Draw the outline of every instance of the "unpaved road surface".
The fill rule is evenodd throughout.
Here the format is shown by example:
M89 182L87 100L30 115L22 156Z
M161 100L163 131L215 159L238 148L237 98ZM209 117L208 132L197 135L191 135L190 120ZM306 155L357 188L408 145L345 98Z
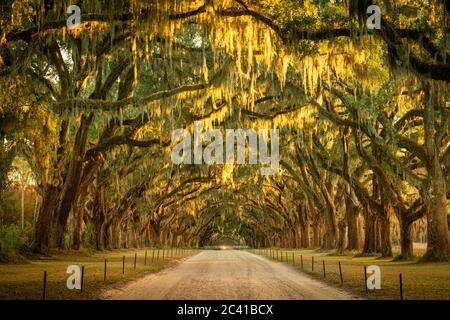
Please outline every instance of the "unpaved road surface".
M270 260L244 251L230 250L211 250L202 252L185 260L173 267L162 271L127 283L119 287L104 291L101 295L100 299L112 299L125 300L129 299L150 300L167 300L171 299L188 300L251 300L255 299L280 300L305 299L355 299L355 296L320 282L286 264Z

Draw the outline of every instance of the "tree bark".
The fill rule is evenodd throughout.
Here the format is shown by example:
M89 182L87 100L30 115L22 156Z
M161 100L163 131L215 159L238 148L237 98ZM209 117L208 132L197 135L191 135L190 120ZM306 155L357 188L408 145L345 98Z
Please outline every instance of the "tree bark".
M424 101L424 128L425 142L427 178L423 195L426 209L427 221L427 250L423 258L424 261L448 261L449 249L449 241L447 221L447 206L446 183L442 167L439 158L440 141L438 137L435 109L431 89L431 85L427 82L424 86L425 90Z
M54 245L54 240L52 236L54 235L54 222L53 220L55 211L57 206L59 193L60 189L58 187L48 184L44 186L44 187L42 204L40 208L35 228L34 243L35 241L35 250L38 252L44 252L48 248Z
M67 172L62 191L61 197L55 215L57 225L56 226L56 235L58 248L63 248L65 236L67 229L67 222L70 212L74 207L74 201L76 200L78 193L82 175L81 176L87 138L88 129L93 119L93 112L87 117L84 115L81 116L80 124L75 139Z
M339 253L342 254L344 253L345 244L346 230L346 224L344 220L342 220L338 223L339 233L338 237L337 248Z
M392 257L392 246L391 241L390 222L390 218L393 214L393 207L386 193L386 189L383 188L380 192L381 196L381 211L379 215L378 223L379 221L380 239L379 237L380 246L379 251L382 255L382 257Z
M350 195L347 195L345 202L346 212L347 234L347 250L361 250L361 243L362 243L359 231L360 227L359 226L359 207L354 203L352 198L350 198Z
M429 188L424 198L427 214L427 251L423 258L426 261L448 261L449 248L449 244L447 218L447 208L446 185L442 170L438 162L433 165L431 169Z
M370 212L368 208L366 208L364 216L364 239L363 254L371 254L376 252L376 216L372 213Z
M404 259L408 259L412 257L413 257L413 243L411 235L411 231L412 223L408 221L405 221L400 223L400 234L401 254L401 258Z
M106 218L105 209L106 211L105 204L105 192L103 186L98 186L94 200L92 208L92 213L93 217L92 221L94 226L93 230L94 234L94 241L96 250L102 250L104 245L106 246L106 242L102 243L102 239L104 239L105 225Z
M313 231L313 245L315 248L320 247L321 243L320 239L321 237L320 223L318 221L314 221L312 225Z
M111 250L114 248L113 241L113 237L112 233L113 231L112 224L110 223L106 223L104 226L104 230L103 234L104 238L104 245L107 250Z
M301 235L302 231L301 230L301 226L300 222L297 217L294 228L294 248L301 248ZM263 245L265 248L266 244L266 239L264 236L263 241Z
M309 233L310 233L309 222L307 214L307 211L302 206L298 206L298 214L300 226L301 230L300 231L301 242L300 243L301 248L307 248L310 246Z
M160 227L159 223L153 220L150 220L150 238L153 246L160 246Z
M128 229L128 221L126 221L121 229L122 233L121 234L121 248L127 249L128 247L128 236L129 238Z
M392 247L390 237L390 222L389 217L388 215L384 215L380 217L379 217L378 221L379 229L379 237L380 247L378 251L381 253L382 257L392 257Z
M84 212L84 208L81 207L76 210L73 211L75 211L74 216L74 221L73 242L72 247L74 250L78 250L81 248L82 240L83 228Z
M327 185L322 188L322 192L323 192L326 203L327 215L325 218L325 227L324 240L322 246L323 249L332 249L336 248L337 238L338 228L337 230L336 215L336 210L335 206L334 201L331 195L332 189L331 183L327 183Z

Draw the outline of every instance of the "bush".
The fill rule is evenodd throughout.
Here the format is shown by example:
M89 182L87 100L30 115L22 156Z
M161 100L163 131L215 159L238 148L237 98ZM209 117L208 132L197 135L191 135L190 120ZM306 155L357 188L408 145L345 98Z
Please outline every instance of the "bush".
M16 249L17 249L23 245L24 244L24 240L21 235L20 229L15 225L10 225L8 226L0 226L0 242L3 248L4 247Z
M18 226L14 225L10 225L8 226L0 226L0 262L5 263L22 263L26 261L25 256L31 255L31 251L28 242L30 232L31 228L28 224L24 230L21 230Z

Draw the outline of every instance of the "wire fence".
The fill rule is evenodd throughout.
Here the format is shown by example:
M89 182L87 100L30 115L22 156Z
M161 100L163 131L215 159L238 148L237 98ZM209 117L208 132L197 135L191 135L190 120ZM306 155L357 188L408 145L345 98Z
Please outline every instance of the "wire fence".
M100 290L121 280L142 274L159 271L167 265L167 263L190 256L198 252L198 249L172 248L167 249L153 248L148 248L132 252L116 253L110 257L100 259L100 258L79 259L59 261L54 261L44 264L43 268L48 267L42 271L42 279L38 285L42 290L40 296L43 300L50 299L89 299ZM75 267L81 271L79 275L75 273L67 272L69 266ZM76 283L79 280L79 286L75 285L69 289L68 282ZM24 298L31 298L28 292ZM34 294L36 299L38 294Z
M285 249L264 248L266 249L251 249L250 252L281 262L286 263L316 278L352 291L360 295L361 298L370 298L395 299L404 300L406 297L405 292L408 292L408 288L405 288L404 279L404 273L397 267L391 269L382 267L374 272L368 272L368 264L364 264L359 262L353 262L346 259L341 261L336 255L329 259L327 255L310 252L305 254L301 251ZM419 280L414 278L408 279L409 283ZM376 260L372 263L378 268ZM445 285L443 285L441 290L445 291ZM425 291L422 296L427 296ZM450 294L450 287L449 290L447 294Z

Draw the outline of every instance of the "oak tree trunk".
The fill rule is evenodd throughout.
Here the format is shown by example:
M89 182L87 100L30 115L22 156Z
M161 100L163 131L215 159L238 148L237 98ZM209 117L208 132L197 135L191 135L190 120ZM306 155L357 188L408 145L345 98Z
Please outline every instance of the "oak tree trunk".
M413 257L413 243L411 235L411 231L412 223L411 223L407 221L405 222L401 222L400 225L400 235L401 253L401 257L404 259L408 259L412 257Z
M357 250L361 249L361 239L359 231L360 227L359 226L359 210L358 206L354 204L353 200L347 195L345 202L346 213L347 235L347 250Z
M365 254L371 254L377 252L376 247L376 216L370 212L368 208L365 209L364 220L364 244L362 253Z

